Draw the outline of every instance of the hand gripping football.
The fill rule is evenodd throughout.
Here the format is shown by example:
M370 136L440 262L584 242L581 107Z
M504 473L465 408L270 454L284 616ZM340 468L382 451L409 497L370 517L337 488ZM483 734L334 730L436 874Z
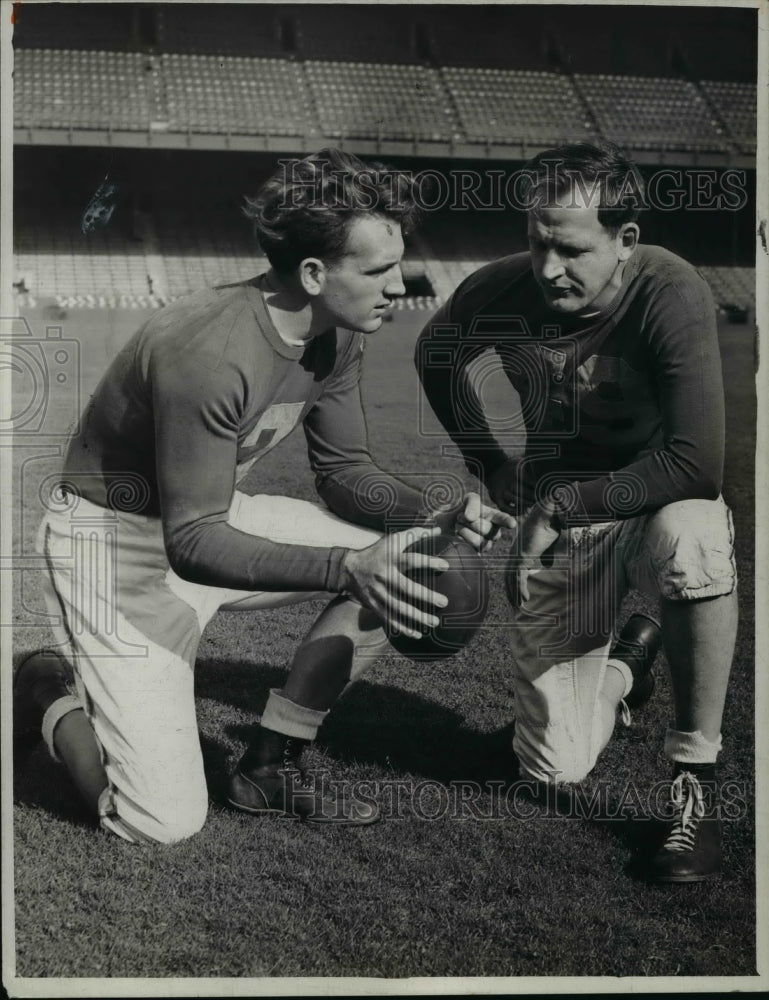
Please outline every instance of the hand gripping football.
M488 608L488 580L483 561L472 546L459 537L451 534L442 534L437 536L428 536L414 543L408 550L439 556L449 563L449 569L442 572L418 571L409 575L423 585L446 596L448 600L447 608L439 609L432 605L419 603L419 607L440 617L440 623L416 639L401 634L388 633L389 642L398 652L417 661L449 658L465 647L484 621Z

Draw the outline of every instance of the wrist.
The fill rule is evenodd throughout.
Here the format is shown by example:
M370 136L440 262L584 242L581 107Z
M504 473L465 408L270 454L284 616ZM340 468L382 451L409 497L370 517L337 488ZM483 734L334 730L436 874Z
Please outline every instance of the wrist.
M520 506L520 460L506 457L503 461L494 467L494 471L486 477L486 486L490 497L497 506L516 514Z
M565 512L563 508L556 499L551 496L538 501L537 506L539 509L542 520L546 521L551 528L559 533L566 528Z
M358 550L341 548L343 549L337 550L341 553L337 563L337 573L335 585L329 589L341 594L350 592L354 580L353 572L354 558Z

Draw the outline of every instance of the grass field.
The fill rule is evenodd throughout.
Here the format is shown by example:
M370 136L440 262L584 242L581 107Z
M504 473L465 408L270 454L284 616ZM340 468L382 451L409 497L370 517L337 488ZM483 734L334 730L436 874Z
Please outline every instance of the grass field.
M457 782L508 777L510 725L514 715L506 647L506 606L496 571L489 627L454 661L418 666L394 656L381 661L345 695L324 726L312 757L337 778L375 782L384 806L402 789L400 813L369 829L318 828L233 814L222 805L223 777L240 752L272 686L279 685L293 650L320 606L315 604L246 616L220 614L204 634L197 667L198 713L212 802L204 832L179 846L136 848L96 831L63 771L39 749L16 781L15 854L17 974L24 977L505 976L749 976L755 973L754 793L753 494L754 437L753 342L747 329L729 326L721 330L728 403L727 499L734 508L741 584L741 625L724 726L721 777L738 783L745 803L725 829L726 873L709 884L668 888L647 886L635 874L649 824L641 818L646 790L669 773L661 742L671 715L670 685L663 669L655 697L626 730L620 726L585 786L586 795L602 789L610 810L637 790L639 821L563 817L550 803L528 804L511 817L499 785L487 788L454 818L442 806L458 794ZM459 461L440 457L445 438L419 433L417 380L411 363L413 340L427 314L401 312L369 344L364 394L374 455L381 466L407 476L449 471L463 477ZM37 486L59 463L60 433L74 416L71 389L53 386L45 433L34 434L16 454L15 516L21 569L15 574L15 643L18 656L47 640L32 545L40 511ZM83 398L115 349L142 318L140 312L73 312L61 322L64 336L80 341ZM312 482L299 433L263 460L265 491L313 498ZM40 313L32 317L35 337L45 336ZM636 595L627 604L653 610Z

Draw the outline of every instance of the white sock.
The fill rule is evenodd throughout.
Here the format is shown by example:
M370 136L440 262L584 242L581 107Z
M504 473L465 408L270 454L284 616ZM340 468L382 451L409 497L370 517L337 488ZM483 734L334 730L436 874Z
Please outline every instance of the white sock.
M632 672L628 664L621 660L612 658L607 661L607 665L619 671L622 675L625 681L625 689L621 698L626 698L633 686L634 680Z
M75 710L82 710L83 706L78 698L72 695L67 695L59 698L51 704L44 714L41 727L42 736L54 761L61 762L56 752L54 742L54 731L59 721L66 715Z
M722 747L722 739L720 733L717 742L709 742L699 730L692 732L683 732L668 728L666 732L664 747L664 753L670 759L676 762L694 764L711 764L716 762L716 758Z

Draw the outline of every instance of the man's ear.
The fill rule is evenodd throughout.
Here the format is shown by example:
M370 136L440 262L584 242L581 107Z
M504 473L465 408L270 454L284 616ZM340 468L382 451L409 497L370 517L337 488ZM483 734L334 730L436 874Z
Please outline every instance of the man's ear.
M627 261L634 253L638 245L640 237L640 227L635 223L626 223L620 230L618 234L618 257L620 261Z
M316 296L321 293L326 283L327 270L323 261L318 258L306 258L300 262L298 272L301 285L306 294L312 296Z

